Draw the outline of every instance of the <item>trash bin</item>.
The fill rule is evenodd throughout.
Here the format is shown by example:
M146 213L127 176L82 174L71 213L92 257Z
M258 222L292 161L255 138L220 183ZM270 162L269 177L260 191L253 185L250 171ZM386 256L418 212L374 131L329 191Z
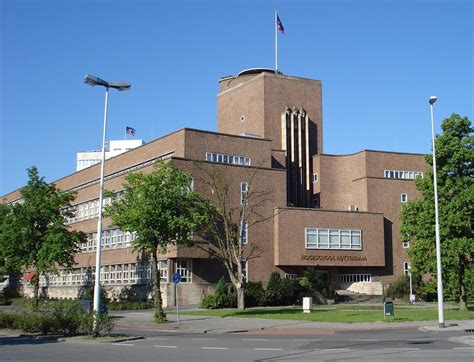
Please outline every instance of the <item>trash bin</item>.
M303 312L306 313L311 313L311 312L313 309L313 298L311 297L304 297L303 300Z
M384 317L389 316L394 316L394 306L392 301L385 301L384 304Z

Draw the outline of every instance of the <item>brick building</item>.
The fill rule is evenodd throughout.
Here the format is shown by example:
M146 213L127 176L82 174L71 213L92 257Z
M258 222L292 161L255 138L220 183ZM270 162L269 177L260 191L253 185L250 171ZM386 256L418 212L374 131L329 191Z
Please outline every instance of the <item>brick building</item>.
M209 192L199 180L197 164L222 168L231 180L232 203L240 204L242 188L252 170L258 169L253 184L270 192L272 196L261 212L268 219L247 229L246 243L259 243L263 251L260 258L249 260L246 270L248 280L267 282L272 271L279 271L283 277L291 278L302 274L305 267L315 267L339 288L374 294L381 293L381 283L393 281L405 273L408 266L406 248L410 246L401 242L398 229L401 204L419 196L412 179L422 176L427 166L422 155L365 150L351 155L329 155L323 153L323 134L321 81L283 75L269 69L251 69L234 76L222 78L217 98L217 133L185 128L107 160L105 164L105 188L120 193L125 174L136 171L150 172L155 161L164 159L193 174L194 188L205 195ZM55 181L59 189L76 191L75 217L69 220L71 227L88 234L88 239L77 256L75 270L56 276L44 276L42 285L51 297L77 297L81 287L90 282L94 272L100 165L94 165ZM211 291L224 271L219 262L209 258L206 252L197 248L173 247L160 256L164 305L175 304L171 275L178 271L182 277L179 292L180 304L195 304ZM104 228L101 279L112 293L131 286L146 296L148 292L151 273L150 265L144 256L132 251L133 234L124 233L105 219ZM4 196L9 203L19 199L19 190Z

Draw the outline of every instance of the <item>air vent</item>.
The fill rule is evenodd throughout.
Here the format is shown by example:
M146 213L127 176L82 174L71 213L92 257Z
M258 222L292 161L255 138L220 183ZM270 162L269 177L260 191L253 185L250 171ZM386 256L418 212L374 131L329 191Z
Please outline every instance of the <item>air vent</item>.
M356 212L358 211L358 207L355 205L349 205L348 208L348 210L352 212Z

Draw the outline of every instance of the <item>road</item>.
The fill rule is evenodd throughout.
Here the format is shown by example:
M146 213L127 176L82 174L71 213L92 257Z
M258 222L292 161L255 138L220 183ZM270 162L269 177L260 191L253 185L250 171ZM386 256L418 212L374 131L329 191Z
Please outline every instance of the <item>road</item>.
M198 333L160 332L149 335L145 339L127 341L118 343L89 343L51 338L35 340L29 337L0 336L0 361L18 360L29 361L85 361L89 360L108 361L288 361L315 361L322 360L341 361L346 360L381 361L419 360L432 361L474 361L474 337L473 333L453 332L423 332L410 329L408 330L334 331L329 333L300 335L280 335L245 333L238 333L211 335ZM460 338L465 341L469 340L472 344L460 343Z

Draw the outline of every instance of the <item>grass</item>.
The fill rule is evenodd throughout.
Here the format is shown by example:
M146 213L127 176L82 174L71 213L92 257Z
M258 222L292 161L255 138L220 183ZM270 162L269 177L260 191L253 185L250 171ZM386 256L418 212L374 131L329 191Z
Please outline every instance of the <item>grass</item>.
M188 315L222 317L259 318L285 320L294 320L320 322L356 323L361 322L401 322L437 320L438 316L436 308L429 308L423 309L410 306L399 306L395 305L395 317L384 317L383 306L351 306L345 305L343 309L340 306L328 308L325 306L316 307L312 313L302 313L301 307L291 307L256 309L250 309L243 311L232 309L210 310L189 312L183 313ZM456 309L445 309L445 320L459 320L474 319L474 308L470 308L469 311L463 312Z

